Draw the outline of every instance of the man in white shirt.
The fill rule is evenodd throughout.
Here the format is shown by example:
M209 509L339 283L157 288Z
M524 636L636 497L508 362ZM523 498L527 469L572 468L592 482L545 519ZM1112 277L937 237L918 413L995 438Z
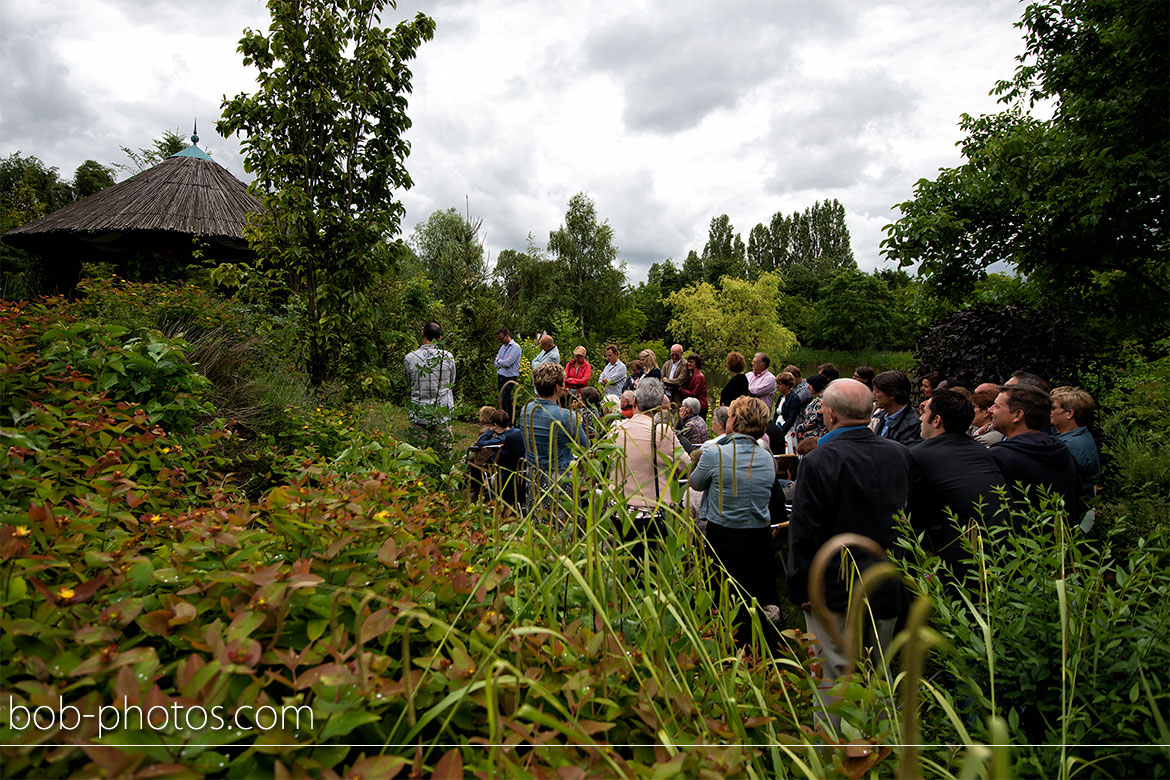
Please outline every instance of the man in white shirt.
M683 357L683 346L675 343L671 348L670 355L670 361L664 364L661 370L663 384L672 403L678 403L682 401L681 388L687 384L690 375L688 366Z
M600 376L599 387L605 395L619 400L627 377L627 370L625 364L619 359L617 345L610 344L605 349L605 353L607 364L603 369Z

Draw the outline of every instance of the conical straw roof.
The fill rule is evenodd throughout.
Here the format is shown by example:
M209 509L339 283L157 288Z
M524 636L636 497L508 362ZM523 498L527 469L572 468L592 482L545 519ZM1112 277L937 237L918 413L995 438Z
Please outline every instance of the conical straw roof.
M145 171L5 234L4 239L14 245L31 247L41 238L84 237L114 232L161 231L242 241L247 214L261 210L261 202L247 193L246 186L220 165L193 146Z

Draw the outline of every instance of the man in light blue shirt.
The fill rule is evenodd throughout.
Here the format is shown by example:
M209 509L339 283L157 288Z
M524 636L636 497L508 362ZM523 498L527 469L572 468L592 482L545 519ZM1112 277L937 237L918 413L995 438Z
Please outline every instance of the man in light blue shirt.
M494 362L497 372L498 388L500 396L500 408L514 417L512 402L514 390L519 378L519 369L522 352L521 348L511 337L508 329L501 327L497 332L497 337L501 345Z
M618 358L618 350L616 345L610 344L605 349L607 364L601 372L599 384L600 388L605 395L619 400L626 381L627 375L626 365Z
M547 334L542 336L539 343L542 351L536 357L532 359L532 367L534 374L537 367L542 364L547 362L560 363L559 349L555 345L553 337Z

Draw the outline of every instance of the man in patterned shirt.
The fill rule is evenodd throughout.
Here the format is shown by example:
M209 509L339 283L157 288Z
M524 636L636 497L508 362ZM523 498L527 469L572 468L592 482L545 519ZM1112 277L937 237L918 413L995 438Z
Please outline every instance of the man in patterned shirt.
M436 347L433 342L441 338L444 329L438 322L428 321L421 331L421 346L404 357L404 368L410 390L410 404L408 412L416 438L425 446L449 448L452 440L450 421L454 405L452 388L455 380L455 361L450 352Z

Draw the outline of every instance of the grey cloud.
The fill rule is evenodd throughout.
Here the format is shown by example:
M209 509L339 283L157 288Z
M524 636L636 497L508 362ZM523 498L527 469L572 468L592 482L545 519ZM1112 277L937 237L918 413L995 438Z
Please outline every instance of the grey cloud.
M854 186L866 180L865 167L879 166L881 180L899 171L900 165L891 158L883 143L872 139L889 137L917 107L918 95L908 84L894 79L884 72L872 70L855 74L845 81L818 85L808 84L809 93L785 102L786 109L776 113L765 141L771 150L770 174L766 178L765 186L770 193L782 194L808 189L840 189Z
M0 114L0 134L6 147L21 148L40 157L45 154L44 146L50 139L62 146L68 146L93 129L98 120L96 111L88 104L86 96L70 84L70 69L39 37L12 24L12 19L4 18L0 23L5 32L0 40L0 69L5 73Z
M625 121L632 129L674 134L695 126L714 110L734 107L743 96L760 84L781 77L792 68L792 51L798 42L831 30L844 34L853 24L837 5L828 2L810 10L808 3L743 2L726 4L686 3L673 6L671 15L665 19L655 10L646 18L621 18L593 32L584 42L587 66L615 75L625 86Z
M854 146L845 145L836 147L823 147L800 150L776 165L774 174L767 178L765 185L769 192L780 194L810 189L842 189L852 186L860 179L868 156L865 150Z

